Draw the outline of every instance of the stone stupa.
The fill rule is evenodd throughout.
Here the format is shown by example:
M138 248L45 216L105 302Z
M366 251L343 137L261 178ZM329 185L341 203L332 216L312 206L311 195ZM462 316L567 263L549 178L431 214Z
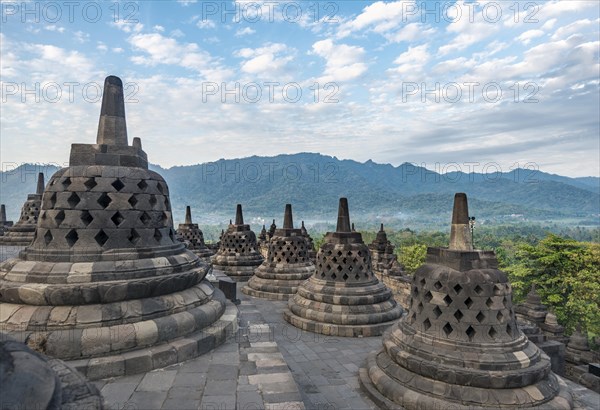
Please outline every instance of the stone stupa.
M380 229L372 243L368 245L371 254L373 269L376 274L382 275L399 276L403 275L402 268L398 262L397 257L394 252L394 247L388 239L383 224L381 222Z
M192 222L191 210L190 206L186 206L185 221L183 224L179 224L178 227L177 232L184 241L188 242L188 249L194 253L203 261L210 264L210 257L214 254L205 244L202 230L199 228L198 224Z
M266 258L260 266L256 269L255 273L246 286L242 288L242 292L251 296L274 300L287 300L297 292L298 286L312 275L316 269L308 256L307 242L299 229L294 229L293 224L292 208L291 204L286 204L283 225L281 229L276 229L268 244L268 253Z
M1 204L0 207L0 236L4 235L6 231L8 228L13 226L13 221L8 221L6 215L6 209L5 204Z
M4 335L0 335L0 409L46 409L50 410L59 409L74 409L99 410L104 408L102 397L97 387L86 380L84 376L79 373L60 359L50 358L32 350L22 343L17 342Z
M253 275L256 268L263 262L263 258L259 251L255 233L251 230L249 225L244 224L242 209L242 205L237 203L235 225L230 221L228 228L222 235L220 247L217 253L212 257L213 272L215 275L222 274L226 275L235 281L246 281Z
M551 371L549 358L519 330L512 305L512 292L505 273L499 270L494 252L473 250L468 221L467 199L465 194L456 194L455 199L449 248L428 248L426 263L417 270L413 278L412 295L408 314L383 335L383 348L369 355L359 374L362 387L379 407L387 409L428 409L432 408L473 409L508 408L571 409L573 401L565 383Z
M351 231L347 198L341 198L339 202L338 218L336 231L327 233L317 255L317 262L315 274L300 285L296 294L288 301L288 308L284 312L284 319L293 325L304 330L329 335L355 337L380 335L402 315L402 308L394 301L391 291L375 277L372 271L370 255L360 233Z
M301 221L301 233L305 238L307 242L308 252L308 256L310 260L314 263L316 262L316 258L317 252L316 253L314 242L312 238L308 232L305 226L304 221Z
M18 257L0 264L0 327L12 337L49 356L66 360L91 380L143 372L189 359L210 350L236 329L236 311L234 306L227 303L223 294L204 279L209 267L176 239L172 221L168 187L161 175L148 169L147 157L138 138L134 138L132 146L128 145L122 81L111 75L105 81L96 144L72 144L69 167L57 171L50 180L44 193L34 242L23 250Z
M33 241L36 227L41 207L42 196L44 189L44 173L38 173L37 185L35 194L29 194L25 203L23 204L20 217L16 224L8 228L4 235L0 239L0 244L4 245L21 246L27 246Z

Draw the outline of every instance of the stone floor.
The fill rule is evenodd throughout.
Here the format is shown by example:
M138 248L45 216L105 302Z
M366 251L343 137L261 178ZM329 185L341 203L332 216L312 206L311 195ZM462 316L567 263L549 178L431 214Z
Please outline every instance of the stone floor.
M95 382L104 396L108 409L148 410L152 409L255 410L291 410L302 409L311 410L374 409L378 408L360 391L357 373L367 354L381 345L381 338L344 338L319 335L299 330L283 321L282 314L286 302L268 301L249 297L240 292L243 283L238 283L239 311L239 330L235 336L213 351L193 360L143 374L103 380ZM574 393L578 410L600 408L600 395L567 380ZM0 250L0 260L15 251Z

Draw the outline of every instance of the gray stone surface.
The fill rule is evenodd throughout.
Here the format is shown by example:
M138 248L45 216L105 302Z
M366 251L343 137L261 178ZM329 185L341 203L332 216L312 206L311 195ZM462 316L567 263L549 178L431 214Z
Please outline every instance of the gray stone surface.
M177 233L182 241L187 245L188 249L195 253L200 258L207 263L210 263L210 258L214 253L205 244L202 230L199 228L198 224L193 223L192 220L191 210L190 206L186 206L185 222L178 225Z
M205 352L220 343L236 329L235 311L226 313L227 304L223 295L204 279L209 267L174 236L168 185L158 173L148 170L147 159L138 138L128 145L122 82L117 76L106 77L96 144L72 144L69 167L57 171L50 180L42 196L34 240L15 257L0 264L0 327L40 352L69 361L89 378L94 379L163 367Z
M255 275L249 279L248 284L242 288L242 292L255 297L277 300L287 300L296 293L300 284L311 276L315 270L314 265L308 254L308 244L300 229L294 229L293 224L292 205L287 203L285 210L283 228L275 230L268 242L267 256L263 262L255 271Z
M487 408L518 408L525 407L538 408L569 409L573 407L573 399L564 381L551 372L550 359L518 329L512 303L512 290L505 274L497 268L498 264L493 252L472 250L467 228L469 219L465 194L456 194L453 213L450 248L429 248L426 261L414 274L410 306L407 315L385 333L382 342L383 347L369 356L360 371L361 386L379 406L385 408L403 407L407 409L438 408L449 404L458 409Z
M380 335L400 317L403 311L393 298L391 291L373 274L369 250L362 240L361 234L351 230L347 198L341 198L338 211L338 220L336 232L327 232L317 256L317 264L315 273L298 287L298 292L289 299L288 308L284 313L284 319L291 324L302 329L327 335L355 337Z

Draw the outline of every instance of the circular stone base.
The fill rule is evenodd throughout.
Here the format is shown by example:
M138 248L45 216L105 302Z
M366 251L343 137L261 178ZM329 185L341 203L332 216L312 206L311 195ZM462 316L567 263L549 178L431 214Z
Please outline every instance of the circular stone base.
M303 318L295 315L287 308L283 313L284 319L289 323L303 330L330 336L353 337L365 337L380 336L392 325L397 321L397 320L373 324L349 325L341 325L319 322Z
M536 386L529 386L519 389L489 389L490 398L496 390L501 391L504 396L512 399L513 403L509 404L495 405L491 401L488 406L477 406L467 402L467 397L463 403L447 400L441 400L408 388L387 376L377 365L375 358L380 351L375 351L370 353L366 360L365 367L359 368L359 381L363 390L367 395L379 408L392 410L403 409L407 410L418 409L442 409L449 408L457 410L488 410L498 408L504 409L509 408L518 409L524 407L519 400L523 394L527 395L530 392L535 395L537 390ZM551 400L536 406L525 406L530 409L549 410L571 410L573 406L573 399L565 382L560 377L555 376L560 389L557 395ZM403 404L398 404L382 394L369 375L373 371L377 373L376 382L380 389L386 392L396 400L401 400Z
M245 282L249 280L254 274L254 270L256 269L256 266L238 266L240 267L232 266L217 266L213 265L213 272L216 276L221 275L225 275L231 279L236 282Z
M294 293L278 293L266 292L258 290L253 289L248 286L244 286L241 290L244 294L254 297L272 300L287 301L290 297L294 295Z
M225 311L219 319L211 325L186 336L169 342L145 348L114 355L70 361L66 362L83 374L90 380L96 380L111 377L117 377L146 372L189 360L206 353L210 351L223 343L237 331L237 307L227 300ZM215 289L215 293L218 292L222 294L219 290Z

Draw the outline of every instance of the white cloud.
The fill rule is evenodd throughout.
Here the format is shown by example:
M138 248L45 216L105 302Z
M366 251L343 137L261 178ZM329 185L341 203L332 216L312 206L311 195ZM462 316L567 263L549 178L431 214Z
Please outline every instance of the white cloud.
M43 28L48 31L53 31L61 33L65 32L65 28L60 26L52 25L47 25Z
M355 79L367 71L367 66L363 61L365 51L362 47L356 46L351 46L344 44L334 44L331 38L314 43L312 47L313 52L326 60L326 64L324 73L321 82L342 81L347 81Z
M75 33L74 31L75 40L78 42L83 44L84 43L88 41L89 41L90 35L89 33L86 33L82 31L76 31Z
M123 53L124 51L124 49L120 47L117 47L112 49L112 51L115 53Z
M165 30L166 29L162 26L160 25L156 25L152 27L154 28L153 29L158 32L164 32Z
M202 19L197 21L196 26L201 29L212 29L216 27L216 25L214 21L209 19Z
M186 35L180 29L176 29L172 31L171 30L170 36L174 38L178 38L183 37Z
M177 0L177 2L181 4L184 7L186 7L192 4L197 3L198 0Z
M239 37L247 35L251 35L257 32L253 29L249 27L246 27L242 29L238 29L235 34L235 36Z
M145 26L141 23L137 22L138 23L126 21L125 19L121 19L113 22L108 23L110 24L110 25L119 29L126 33L138 33L142 31L144 27Z
M285 44L279 43L272 43L256 49L246 48L237 51L234 55L238 57L246 59L241 65L241 71L250 74L281 74L285 71L287 66L294 58L293 56L294 50L289 49Z
M410 42L421 39L425 39L429 37L434 34L436 30L419 22L413 22L405 25L400 29L396 32L391 32L385 36L390 41L395 43L402 42Z
M529 30L524 32L516 38L524 44L527 45L534 39L542 36L546 33L545 32L541 30L533 29L535 30Z
M337 34L337 38L344 38L356 32L363 30L371 30L380 34L391 30L406 22L403 18L404 13L406 13L407 7L415 1L400 1L388 2L378 1L365 7L359 15L353 19L340 24Z
M97 44L97 45L96 49L100 51L105 52L109 49L108 48L103 42L99 41Z
M558 28L552 36L552 40L556 40L568 37L569 35L583 32L586 28L591 28L597 31L600 24L600 19L593 20L585 19L578 20L572 23Z

